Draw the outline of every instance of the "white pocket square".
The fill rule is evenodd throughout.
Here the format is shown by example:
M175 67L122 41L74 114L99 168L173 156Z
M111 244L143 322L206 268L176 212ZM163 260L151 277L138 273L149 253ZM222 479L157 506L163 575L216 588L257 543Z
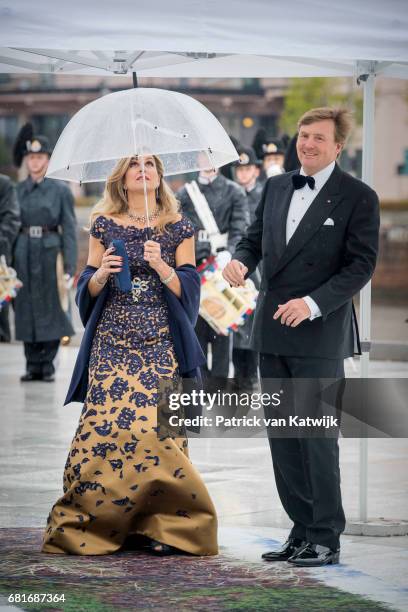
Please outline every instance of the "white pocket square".
M327 218L323 225L328 226L334 226L334 222L332 218Z

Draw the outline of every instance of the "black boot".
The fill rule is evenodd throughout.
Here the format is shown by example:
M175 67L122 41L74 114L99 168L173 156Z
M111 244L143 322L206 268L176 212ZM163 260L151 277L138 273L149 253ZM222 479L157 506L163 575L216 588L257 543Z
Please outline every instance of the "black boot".
M20 381L23 382L39 381L42 380L42 375L38 373L28 372L27 372L22 376L20 377Z

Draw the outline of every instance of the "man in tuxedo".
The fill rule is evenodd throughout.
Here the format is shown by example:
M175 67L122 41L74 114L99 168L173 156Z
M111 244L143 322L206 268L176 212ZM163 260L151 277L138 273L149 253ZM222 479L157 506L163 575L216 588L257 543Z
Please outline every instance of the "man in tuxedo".
M260 352L260 379L295 379L344 378L344 358L353 356L357 331L352 298L370 279L374 271L378 248L379 220L379 205L377 195L370 187L340 169L336 162L351 128L349 113L345 109L319 108L306 112L298 122L297 153L302 166L299 170L272 177L266 182L255 220L237 245L233 259L224 270L224 278L234 286L240 286L263 259L262 278L251 341L253 350ZM337 437L269 438L277 488L282 503L293 524L289 538L280 550L264 553L263 558L268 561L287 561L296 566L318 566L337 563L339 559L339 541L345 522L341 499L338 446Z

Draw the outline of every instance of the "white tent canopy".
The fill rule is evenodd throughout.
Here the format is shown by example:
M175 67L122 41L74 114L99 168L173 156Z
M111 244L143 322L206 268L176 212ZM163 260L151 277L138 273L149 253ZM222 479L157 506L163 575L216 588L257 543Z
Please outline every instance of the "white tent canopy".
M125 74L135 70L139 75L167 77L244 77L337 76L356 75L358 62L376 61L376 74L405 78L408 74L408 13L405 0L344 0L340 3L323 0L289 0L282 2L271 0L204 0L197 2L156 0L142 5L131 0L122 0L118 3L73 0L67 3L43 0L34 3L29 0L0 0L0 72L46 72L76 74Z
M103 0L73 0L63 3L52 0L0 0L0 73L28 73L33 72L92 75L128 74L134 70L138 75L156 77L270 77L351 76L360 77L364 87L363 148L363 180L371 185L373 176L374 79L377 74L399 78L408 78L408 13L406 0L344 0L337 2L330 0L210 0L156 0L142 4L133 0L124 0L114 3ZM362 341L361 376L368 376L371 310L371 291L369 283L361 292L360 309L360 330ZM360 520L367 520L367 440L362 440L360 450Z

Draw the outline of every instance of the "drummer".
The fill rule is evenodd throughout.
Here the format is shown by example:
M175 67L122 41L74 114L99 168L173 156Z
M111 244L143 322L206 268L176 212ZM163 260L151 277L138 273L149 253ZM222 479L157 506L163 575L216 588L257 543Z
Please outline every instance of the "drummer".
M232 359L234 367L234 378L243 386L249 390L255 389L257 382L257 376L258 354L250 349L249 339L251 334L254 315L252 313L247 319L243 326L239 326L237 331L233 335L233 344ZM247 207L250 217L250 224L255 220L255 211L261 198L263 186L259 181L261 160L257 159L254 149L250 147L242 147L239 151L239 162L236 163L235 170L235 178L238 184L245 190L247 203ZM259 283L260 275L256 270L250 277L254 283L256 288L259 289L260 281Z
M197 182L199 189L206 199L221 234L228 233L227 250L222 252L217 260L222 268L228 262L236 244L244 233L249 222L249 218L245 193L240 186L225 177L217 170L200 170ZM210 346L212 358L210 367L203 368L206 376L217 380L216 385L220 386L226 383L229 373L231 346L231 336L218 335L203 318L199 316L196 328L197 335L204 352L208 359ZM189 217L196 229L196 262L199 267L211 254L211 245L205 229L200 221L186 188L185 186L176 194L184 213Z

